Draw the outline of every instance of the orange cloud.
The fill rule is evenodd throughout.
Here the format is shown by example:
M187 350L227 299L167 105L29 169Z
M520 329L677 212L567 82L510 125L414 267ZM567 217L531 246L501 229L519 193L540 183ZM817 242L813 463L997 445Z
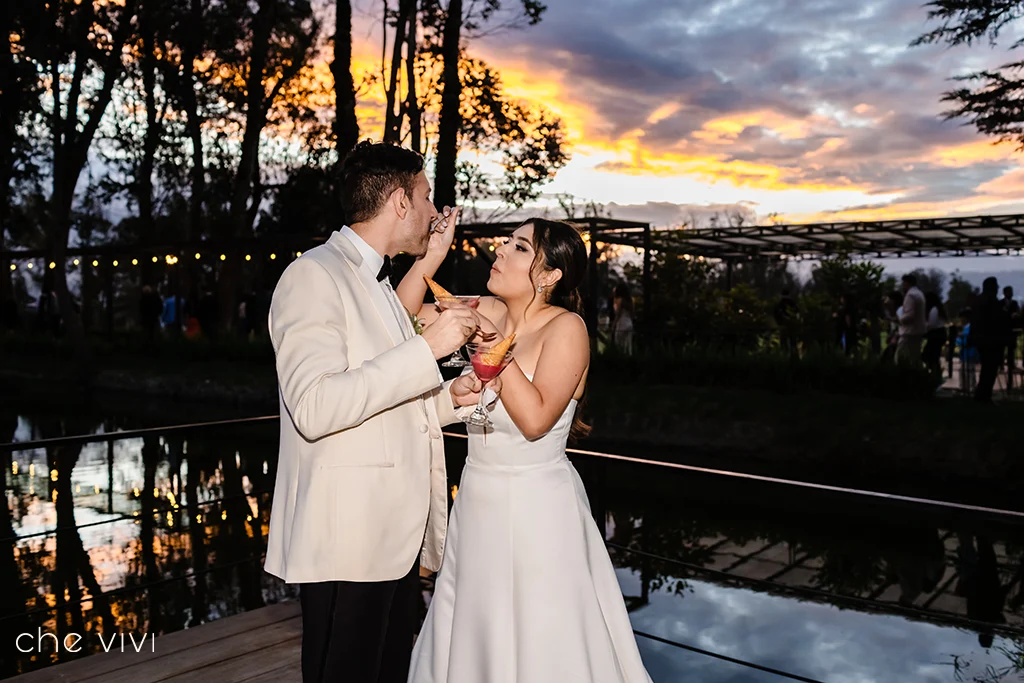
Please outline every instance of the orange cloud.
M986 138L942 148L936 150L921 160L943 166L959 168L985 162L991 162L1008 161L1019 157L1019 153L1013 145L997 144L990 138Z

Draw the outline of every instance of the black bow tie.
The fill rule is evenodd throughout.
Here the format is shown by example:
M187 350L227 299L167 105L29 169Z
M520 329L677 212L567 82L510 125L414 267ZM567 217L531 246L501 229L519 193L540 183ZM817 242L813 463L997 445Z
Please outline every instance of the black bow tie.
M389 256L385 255L383 262L377 275L378 282L383 281L385 278L389 278L392 273L392 262Z

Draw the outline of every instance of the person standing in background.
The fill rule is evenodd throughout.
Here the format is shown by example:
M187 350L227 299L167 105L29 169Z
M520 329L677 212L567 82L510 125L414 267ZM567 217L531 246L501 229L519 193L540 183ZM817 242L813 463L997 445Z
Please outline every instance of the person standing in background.
M976 348L980 358L981 368L975 395L976 400L985 403L991 403L993 391L1009 330L1008 319L998 298L998 280L991 276L984 281L981 295L973 309L968 344Z
M921 360L922 342L927 331L926 304L924 295L917 286L917 278L912 274L907 274L902 277L901 286L904 297L902 309L899 314L900 336L896 354L897 362L906 363L916 367Z

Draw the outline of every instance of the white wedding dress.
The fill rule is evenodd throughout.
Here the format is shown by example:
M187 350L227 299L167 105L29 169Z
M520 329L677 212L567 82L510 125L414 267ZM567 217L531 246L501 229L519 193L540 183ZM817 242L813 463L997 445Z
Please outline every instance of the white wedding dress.
M650 683L631 628L616 575L591 511L580 477L566 457L565 449L577 402L572 401L553 428L542 437L529 442L519 431L499 400L489 412L494 425L485 436L480 428L470 427L468 456L451 514L443 560L427 615L413 650L409 683Z

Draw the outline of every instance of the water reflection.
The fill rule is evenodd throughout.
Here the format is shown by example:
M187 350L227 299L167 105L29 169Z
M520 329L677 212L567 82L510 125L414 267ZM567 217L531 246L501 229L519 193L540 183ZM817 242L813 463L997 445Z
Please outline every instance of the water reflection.
M269 457L277 430L263 427L244 431L228 429L194 438L192 434L172 433L81 445L60 445L4 453L6 499L0 530L0 579L5 587L0 608L0 638L12 646L19 633L53 633L62 641L69 634L83 634L86 650L99 651L99 634L121 632L161 634L298 595L296 591L266 576L261 569L269 511L269 492L274 474ZM111 430L109 424L80 424L48 418L5 420L5 443L18 431L42 439ZM75 656L65 651L57 652L52 639L45 639L41 652L4 656L0 675L8 676Z
M641 467L575 458L589 491L595 517L603 524L635 628L650 635L826 681L1008 681L1021 679L1024 668L1024 604L1021 527L880 505L853 504L767 487L757 489ZM166 633L296 596L298 592L261 572L276 463L276 423L190 432L171 432L109 442L2 452L7 502L0 520L0 582L0 639L11 644L18 633L84 633L95 652L98 632ZM707 683L780 680L773 676L641 637L642 653L656 681L697 680ZM69 421L46 415L0 413L0 439L47 438L144 426L146 417ZM41 653L2 658L1 677L69 658L51 647ZM458 483L465 443L454 439L448 444L450 483ZM162 412L159 422L174 423L174 416Z

